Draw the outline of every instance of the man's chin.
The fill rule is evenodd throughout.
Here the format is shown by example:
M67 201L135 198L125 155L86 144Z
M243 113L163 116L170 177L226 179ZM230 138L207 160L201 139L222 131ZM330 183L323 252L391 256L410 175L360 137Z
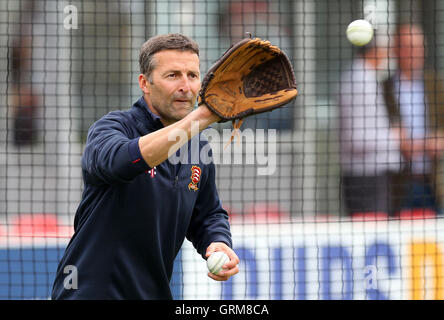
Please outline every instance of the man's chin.
M176 122L181 120L185 118L188 115L194 110L194 106L193 108L188 108L190 107L182 109L176 111L174 114L170 114L170 119Z
M189 114L194 110L194 105L188 104L183 106L179 109L177 109L177 114L180 119L184 118L185 117Z

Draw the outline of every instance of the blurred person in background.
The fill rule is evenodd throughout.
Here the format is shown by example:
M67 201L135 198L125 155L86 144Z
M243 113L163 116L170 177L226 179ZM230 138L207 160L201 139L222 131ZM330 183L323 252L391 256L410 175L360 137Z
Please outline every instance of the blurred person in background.
M383 93L383 82L388 72L388 39L382 34L376 34L370 43L363 47L359 47L356 55L351 64L342 74L338 97L338 104L340 115L341 184L347 214L352 215L360 213L382 213L392 215L394 210L391 206L391 192L390 188L392 175L400 170L400 133L398 129L391 128Z
M9 104L11 108L12 124L12 133L13 141L16 146L27 146L32 145L38 141L39 128L38 119L42 97L33 87L33 83L32 79L33 73L32 56L33 48L32 23L35 12L34 1L25 1L23 4L23 9L20 13L21 19L30 23L17 26L16 35L13 39L10 52L9 77Z
M393 53L398 63L398 69L396 73L385 81L384 85L386 102L392 125L398 127L401 133L401 151L405 161L402 171L394 185L396 191L395 206L400 209L427 208L439 212L440 208L439 201L441 192L440 188L438 164L443 152L444 146L444 85L433 70L425 69L425 41L423 32L420 26L413 24L402 24L398 28L394 38Z

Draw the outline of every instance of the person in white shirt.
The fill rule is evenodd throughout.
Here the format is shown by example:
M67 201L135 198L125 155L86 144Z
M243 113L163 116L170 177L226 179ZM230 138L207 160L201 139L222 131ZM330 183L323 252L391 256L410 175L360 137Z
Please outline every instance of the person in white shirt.
M369 212L392 214L390 183L392 173L399 172L401 159L400 146L400 133L399 129L391 127L389 117L385 103L382 76L386 74L388 62L388 51L387 46L382 46L374 38L371 43L360 49L357 56L352 62L351 66L342 73L338 97L338 104L340 115L341 184L347 215Z
M420 26L412 24L401 24L398 29L394 39L393 51L398 61L398 72L388 79L384 85L386 103L392 124L397 124L401 131L401 151L406 162L401 175L394 187L398 194L397 201L400 210L404 209L425 208L440 211L439 199L443 197L440 190L438 163L444 149L444 85L435 72L425 68L425 40L423 32Z

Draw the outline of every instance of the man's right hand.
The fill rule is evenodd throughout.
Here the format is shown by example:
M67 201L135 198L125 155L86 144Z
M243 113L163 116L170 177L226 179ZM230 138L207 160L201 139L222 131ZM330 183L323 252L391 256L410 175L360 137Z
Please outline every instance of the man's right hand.
M217 122L221 120L222 118L218 116L218 115L208 108L208 106L203 103L197 108L201 110L202 117L203 117L209 120L209 121L213 121L211 123Z

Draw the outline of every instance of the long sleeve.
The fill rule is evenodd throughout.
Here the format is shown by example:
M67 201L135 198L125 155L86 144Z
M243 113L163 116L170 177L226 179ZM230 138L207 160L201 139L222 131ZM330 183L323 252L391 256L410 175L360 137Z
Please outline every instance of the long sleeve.
M97 184L105 183L109 184L118 183L127 183L134 179L136 176L149 169L149 167L142 158L138 144L139 137L130 138L125 126L124 121L114 113L110 113L105 117L96 122L90 129L88 135L87 142L82 159L82 169L88 173L90 181L93 180Z

